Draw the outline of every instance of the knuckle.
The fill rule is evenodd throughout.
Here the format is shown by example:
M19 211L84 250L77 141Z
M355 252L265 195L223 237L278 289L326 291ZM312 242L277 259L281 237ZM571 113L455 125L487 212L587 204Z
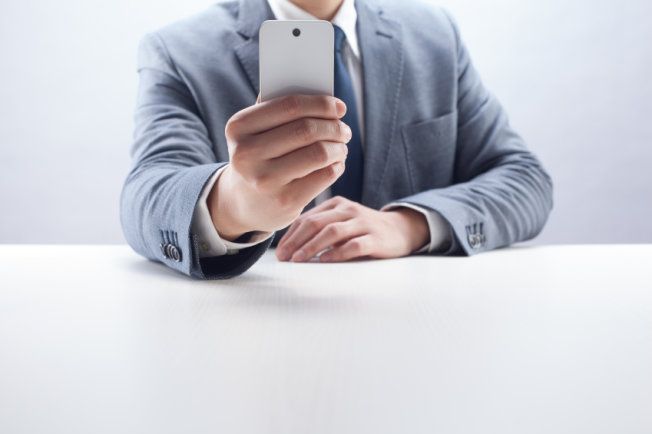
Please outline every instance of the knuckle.
M328 166L325 169L326 176L329 180L337 178L339 173L337 168L335 164Z
M315 136L317 132L317 126L316 122L310 119L302 119L296 128L296 135L298 139L308 143L312 141Z
M326 229L326 235L330 237L337 237L341 235L342 233L342 229L340 225L336 224L330 224Z
M342 135L341 132L341 121L337 120L329 120L327 124L328 132L330 136L334 139L338 141L340 141Z
M235 114L228 120L225 126L225 137L232 140L236 138L241 130L242 125L243 121L241 116L239 114Z
M351 240L349 246L351 250L354 254L358 254L362 253L364 248L364 244L363 241L358 238L359 239L355 239Z
M358 208L354 203L350 202L343 204L343 210L348 213L351 214L357 214L359 209Z
M303 223L307 228L311 230L315 230L319 228L319 223L317 219L313 217L307 217L304 221Z
M292 96L288 96L284 98L281 102L281 110L287 115L291 117L297 116L301 110L301 100L299 96L294 95Z
M325 163L329 161L329 157L328 146L323 142L318 142L311 146L311 160L318 163Z
M318 102L319 108L323 113L328 114L336 113L335 101L333 97L324 96L320 96Z

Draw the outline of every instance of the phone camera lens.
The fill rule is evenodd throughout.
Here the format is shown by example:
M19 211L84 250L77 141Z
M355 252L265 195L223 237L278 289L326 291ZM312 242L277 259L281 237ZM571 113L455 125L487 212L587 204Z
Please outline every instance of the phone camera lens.
M301 33L300 29L296 28L294 29L293 29L292 33L295 37L299 37Z

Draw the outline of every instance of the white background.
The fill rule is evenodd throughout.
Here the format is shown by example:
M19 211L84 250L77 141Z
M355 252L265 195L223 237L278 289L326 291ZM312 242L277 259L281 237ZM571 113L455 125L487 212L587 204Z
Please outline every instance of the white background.
M554 177L556 205L548 226L535 243L652 243L652 24L652 3L648 0L581 0L497 1L446 0L441 2L455 15L481 74L509 111L513 122ZM212 1L131 0L20 0L0 4L0 242L59 243L122 243L118 209L120 187L129 167L128 152L131 140L132 118L137 80L135 61L137 44L142 34L211 5Z

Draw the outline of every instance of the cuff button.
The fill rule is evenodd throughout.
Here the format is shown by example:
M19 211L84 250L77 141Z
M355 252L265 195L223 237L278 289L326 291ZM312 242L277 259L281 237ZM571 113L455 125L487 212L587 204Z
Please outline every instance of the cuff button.
M472 234L468 236L468 238L469 244L472 249L478 249L482 246L481 236L476 234Z
M175 262L180 262L181 260L181 253L177 246L169 244L168 249L167 248L168 253L168 257L171 259Z

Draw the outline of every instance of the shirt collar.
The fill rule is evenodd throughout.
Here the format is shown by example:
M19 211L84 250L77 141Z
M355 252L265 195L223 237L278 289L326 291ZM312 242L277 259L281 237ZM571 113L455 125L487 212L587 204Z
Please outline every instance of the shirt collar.
M346 37L347 42L352 52L356 58L359 58L359 48L356 30L357 14L353 0L344 0L333 19L331 20L332 24L339 26L343 31ZM315 20L318 19L293 3L289 0L267 0L272 11L276 19L281 20Z

